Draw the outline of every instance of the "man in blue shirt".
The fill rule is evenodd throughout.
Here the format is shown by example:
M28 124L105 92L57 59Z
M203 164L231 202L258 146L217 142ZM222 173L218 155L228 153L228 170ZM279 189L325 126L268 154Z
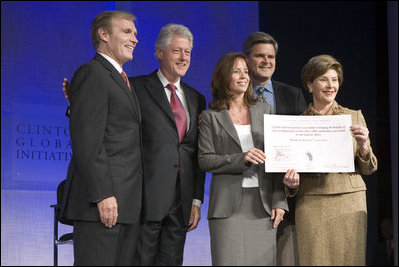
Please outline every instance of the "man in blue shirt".
M281 115L299 115L308 107L303 92L300 88L295 87L276 81L272 80L272 76L275 70L276 64L276 56L278 49L278 44L272 36L263 32L254 32L246 39L243 45L243 53L247 55L254 91L254 96L260 101L270 104L273 108L276 114ZM288 198L289 207L289 211L285 216L285 220L281 222L278 228L277 239L277 265L280 266L298 265L298 258L295 233L295 219L294 215L295 203L295 198Z

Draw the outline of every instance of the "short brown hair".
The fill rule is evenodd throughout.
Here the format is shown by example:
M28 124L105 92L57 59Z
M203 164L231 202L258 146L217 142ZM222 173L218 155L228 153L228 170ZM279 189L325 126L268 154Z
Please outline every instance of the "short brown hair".
M237 59L242 59L248 64L245 54L238 52L233 52L225 55L219 60L215 68L212 79L211 84L211 91L213 98L212 102L209 103L209 107L216 110L229 109L229 101L232 97L229 85L230 85L233 68L235 63ZM244 101L248 107L256 103L251 82L249 82L247 90L244 95Z
M123 19L130 20L134 21L137 18L132 14L127 12L121 11L106 11L97 15L94 19L92 23L91 30L91 37L94 48L97 50L98 47L100 43L100 37L98 33L98 29L102 28L108 32L108 33L112 33L112 22L113 18L118 18Z
M302 70L301 75L302 83L305 89L306 88L308 92L310 92L307 83L311 83L318 77L324 74L329 70L332 69L336 71L338 76L339 85L341 86L343 79L343 68L340 62L339 62L333 57L329 55L323 54L324 55L319 55L311 58L305 65Z
M273 46L275 50L275 54L277 54L278 48L278 44L274 38L271 35L264 32L259 32L259 31L253 33L247 37L243 44L242 51L245 55L249 56L249 55L252 51L253 46L258 43L269 44L273 45Z

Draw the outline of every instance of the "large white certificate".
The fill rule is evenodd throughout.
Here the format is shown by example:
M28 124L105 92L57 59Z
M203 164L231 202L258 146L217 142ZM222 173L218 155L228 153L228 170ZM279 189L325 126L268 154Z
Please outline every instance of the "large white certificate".
M265 166L265 172L285 172L289 169L294 169L298 172L317 172L319 173L354 172L353 142L350 129L351 123L351 115L317 116L299 116L277 115L270 115L264 114L264 145L266 157Z

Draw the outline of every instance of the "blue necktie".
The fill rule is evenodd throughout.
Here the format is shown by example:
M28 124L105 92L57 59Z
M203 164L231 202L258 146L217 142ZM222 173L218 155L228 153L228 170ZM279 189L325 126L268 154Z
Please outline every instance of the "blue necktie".
M258 97L258 101L261 102L267 103L266 97L265 97L263 93L266 89L265 87L261 87L257 89Z

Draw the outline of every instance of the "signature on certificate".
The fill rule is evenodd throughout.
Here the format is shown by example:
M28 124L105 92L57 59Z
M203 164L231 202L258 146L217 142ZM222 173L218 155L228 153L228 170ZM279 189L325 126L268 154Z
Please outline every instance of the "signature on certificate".
M275 152L274 157L275 161L280 161L287 160L289 157L289 151L290 151L288 147L282 146L277 146L279 147L275 147Z
M283 150L276 150L275 159L276 161L280 161L281 159L285 157L285 156L282 151Z
M311 152L308 151L305 153L308 158L309 161L313 161L313 156Z

